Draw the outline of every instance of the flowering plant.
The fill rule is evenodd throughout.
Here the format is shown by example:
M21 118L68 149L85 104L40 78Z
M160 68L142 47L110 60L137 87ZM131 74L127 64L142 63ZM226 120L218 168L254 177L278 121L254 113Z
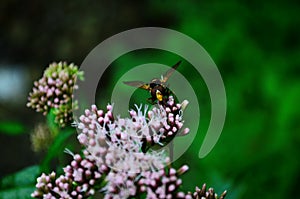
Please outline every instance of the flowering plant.
M75 83L77 78L83 80L83 72L78 70L78 67L73 64L69 64L69 65L65 62L61 62L57 63L55 62L51 64L45 71L42 78L34 82L34 86L31 93L29 94L27 106L37 111L37 112L41 112L45 115L52 111L55 116L55 122L63 127L67 125L72 119L72 110L76 109L76 102L73 102L73 108L72 103L73 90L79 88Z
M105 199L132 198L147 198L151 199L160 198L193 198L197 199L214 198L224 198L226 194L226 190L218 197L212 188L206 190L206 185L204 184L201 189L197 187L194 193L188 192L186 193L180 190L182 183L180 176L188 170L188 166L184 165L177 169L172 166L171 159L168 155L165 150L154 150L153 146L165 147L177 136L183 136L188 134L189 128L183 128L184 121L183 118L183 111L188 103L186 100L181 103L176 103L173 96L170 95L166 102L158 104L151 109L146 106L136 106L136 110L130 110L128 118L122 118L113 114L113 105L107 105L106 110L98 109L96 105L92 105L90 109L86 109L84 113L79 117L79 121L74 122L78 132L77 138L79 142L83 147L82 153L74 154L70 151L68 151L73 157L72 162L63 169L64 173L59 176L54 172L48 175L43 173L37 180L36 189L31 196L35 198L85 198L96 197L101 193ZM39 89L34 89L32 94L30 94L30 101L29 106L45 113L52 107L58 108L69 102L62 92L55 90L60 88L64 91L69 91L70 96L72 89L67 87L75 85L73 81L69 84L54 83L52 77L68 77L65 72L70 70L74 71L73 65L60 64L59 68L64 70L56 70L55 75L48 76L50 68L45 74L45 79L34 85ZM44 97L40 102L34 100L37 96ZM48 87L49 82L57 88ZM63 120L57 120L61 125ZM74 74L79 74L78 69Z

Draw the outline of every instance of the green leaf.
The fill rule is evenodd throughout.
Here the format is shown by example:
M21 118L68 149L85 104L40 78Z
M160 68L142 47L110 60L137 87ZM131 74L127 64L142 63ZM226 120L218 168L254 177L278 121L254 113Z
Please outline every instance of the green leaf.
M18 187L13 189L0 191L0 199L28 199L32 198L31 195L31 194L35 189L36 188L32 185L33 186L22 187Z
M6 176L1 180L0 193L0 199L20 199L31 198L30 194L35 190L36 177L40 174L40 168L38 165L34 165L26 168L13 174Z
M77 77L80 79L78 80L84 81L84 72L83 71L79 71L77 74Z
M38 165L34 165L26 168L13 174L6 176L5 177L1 179L1 184L0 189L6 189L16 187L22 187L27 185L31 185L35 184L36 180L35 178L39 175L40 171L40 167Z
M18 122L14 122L4 121L5 122L0 122L0 132L3 133L10 135L18 135L24 133L25 131L26 133L25 128L22 124Z
M55 122L55 113L54 115L55 110L53 107L47 115L47 123L51 132L52 132L55 137L57 135L59 131L59 127L58 126Z

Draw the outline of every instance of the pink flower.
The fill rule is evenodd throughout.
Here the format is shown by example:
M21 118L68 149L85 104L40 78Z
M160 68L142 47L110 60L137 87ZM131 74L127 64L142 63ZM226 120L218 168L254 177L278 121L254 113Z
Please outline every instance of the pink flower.
M39 80L34 82L34 87L29 95L28 100L27 106L37 111L37 112L41 112L45 115L48 114L51 109L55 109L54 113L55 115L55 122L63 127L68 124L72 122L72 110L78 108L75 106L76 102L72 105L71 101L74 89L79 88L75 85L75 81L78 77L82 79L83 75L74 64L69 64L69 65L65 62L61 62L57 63L53 62L45 71L43 77Z

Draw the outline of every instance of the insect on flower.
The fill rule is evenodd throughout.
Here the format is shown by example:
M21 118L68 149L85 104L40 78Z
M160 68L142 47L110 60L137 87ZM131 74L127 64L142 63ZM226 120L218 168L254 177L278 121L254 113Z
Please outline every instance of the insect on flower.
M164 104L168 99L172 92L168 87L166 83L175 70L176 70L181 63L181 61L179 61L162 76L161 79L157 78L153 78L150 83L146 83L142 81L127 81L123 82L124 84L135 87L140 88L146 90L150 92L151 96L148 100L151 104L153 104L157 101L156 100L161 104Z

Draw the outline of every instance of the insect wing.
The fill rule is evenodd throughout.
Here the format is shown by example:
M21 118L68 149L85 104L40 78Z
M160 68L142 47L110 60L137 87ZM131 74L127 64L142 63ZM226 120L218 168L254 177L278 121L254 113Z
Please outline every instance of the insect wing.
M181 63L183 61L181 61L177 62L173 67L172 65L172 68L167 71L163 76L162 81L162 83L166 83L167 81L173 73L178 67Z
M150 90L150 85L147 83L140 81L127 81L122 83L124 83L124 84L134 87L141 88L146 90Z

